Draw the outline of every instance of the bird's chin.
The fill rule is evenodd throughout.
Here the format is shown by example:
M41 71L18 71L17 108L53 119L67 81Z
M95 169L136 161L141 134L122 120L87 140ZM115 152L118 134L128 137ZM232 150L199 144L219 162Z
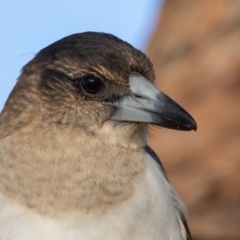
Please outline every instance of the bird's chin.
M131 147L136 148L141 147L145 145L147 141L148 131L148 124L144 123L129 122L121 121L117 121L107 120L100 129L95 132L101 137L102 141L106 141L105 140L109 143L117 144L119 145Z

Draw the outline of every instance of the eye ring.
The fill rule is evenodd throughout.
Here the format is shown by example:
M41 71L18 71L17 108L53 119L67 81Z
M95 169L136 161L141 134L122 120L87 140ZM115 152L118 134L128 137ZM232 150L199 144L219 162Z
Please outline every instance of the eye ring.
M88 94L93 95L95 95L101 91L103 85L102 81L101 81L98 79L91 77L85 77L80 80L80 85L82 89L82 90Z

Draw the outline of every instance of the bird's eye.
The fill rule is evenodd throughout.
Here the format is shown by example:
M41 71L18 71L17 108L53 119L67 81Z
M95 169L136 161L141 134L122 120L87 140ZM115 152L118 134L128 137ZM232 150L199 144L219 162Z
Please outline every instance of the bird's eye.
M84 77L86 78L81 79L80 83L81 87L86 93L91 94L97 94L102 88L102 82L100 80L89 77Z

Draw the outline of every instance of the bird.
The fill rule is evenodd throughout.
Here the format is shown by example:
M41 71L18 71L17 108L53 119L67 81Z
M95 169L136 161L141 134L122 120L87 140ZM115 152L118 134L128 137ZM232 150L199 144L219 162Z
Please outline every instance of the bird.
M155 75L153 65L147 55L126 42L111 34L98 32L84 32L70 35L59 40L40 50L32 60L24 66L16 84L9 96L0 115L0 240L142 240L192 240L187 223L184 205L170 184L160 160L147 143L150 125L184 131L197 130L197 125L192 116L173 100L154 85Z

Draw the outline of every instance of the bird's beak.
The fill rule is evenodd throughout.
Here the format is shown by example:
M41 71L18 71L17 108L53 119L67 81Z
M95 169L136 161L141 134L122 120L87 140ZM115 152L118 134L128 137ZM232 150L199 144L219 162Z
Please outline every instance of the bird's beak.
M152 83L142 76L136 73L131 73L129 79L131 94L123 97L118 102L113 104L113 105L117 107L117 111L111 118L111 120L119 121L136 122L142 122L177 130L196 130L197 126L195 121L186 111L170 98L152 84ZM109 102L104 104L110 104Z

